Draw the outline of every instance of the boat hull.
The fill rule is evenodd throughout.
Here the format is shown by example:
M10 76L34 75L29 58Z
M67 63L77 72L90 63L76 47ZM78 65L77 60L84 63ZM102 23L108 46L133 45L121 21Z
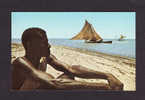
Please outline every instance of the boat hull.
M104 41L101 43L112 43L112 41Z
M112 41L85 41L85 43L112 43Z

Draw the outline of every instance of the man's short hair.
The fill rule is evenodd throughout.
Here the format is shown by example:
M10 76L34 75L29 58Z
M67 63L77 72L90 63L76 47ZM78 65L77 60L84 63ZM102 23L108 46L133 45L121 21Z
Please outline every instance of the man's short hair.
M27 49L27 42L28 42L34 38L40 38L44 39L42 38L46 37L46 33L43 29L39 28L30 28L26 29L23 33L21 38L22 42L22 43L25 49Z

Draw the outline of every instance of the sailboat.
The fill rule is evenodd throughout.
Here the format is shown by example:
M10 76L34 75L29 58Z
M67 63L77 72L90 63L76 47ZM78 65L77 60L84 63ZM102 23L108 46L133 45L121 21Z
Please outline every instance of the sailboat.
M119 39L117 40L120 41L124 40L125 37L126 39L126 36L124 36L121 34Z
M85 40L85 43L112 43L112 41L103 41L103 40L95 30L92 25L93 24L90 24L86 19L85 24L82 29L77 35L72 38L72 40Z

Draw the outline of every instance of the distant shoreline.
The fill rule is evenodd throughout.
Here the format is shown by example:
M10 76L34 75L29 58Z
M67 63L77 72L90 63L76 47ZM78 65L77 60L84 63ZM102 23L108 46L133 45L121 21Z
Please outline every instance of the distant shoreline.
M86 53L87 54L96 56L98 54L96 53L102 54L108 56L116 57L121 58L123 58L131 60L135 60L136 58L124 56L117 55L104 53L97 51L85 50L86 49L75 48L66 46L62 46L54 45L52 46L62 47L66 49L74 50L82 53Z

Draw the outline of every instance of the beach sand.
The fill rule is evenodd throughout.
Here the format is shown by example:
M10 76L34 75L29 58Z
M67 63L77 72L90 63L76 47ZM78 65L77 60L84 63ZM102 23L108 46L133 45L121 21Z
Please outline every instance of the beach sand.
M81 65L85 67L89 68L93 70L104 72L111 73L119 79L124 85L124 90L127 91L136 91L136 61L134 58L130 58L118 56L106 54L98 52L93 52L79 49L75 48L66 47L62 46L56 46L52 45L51 48L51 53L56 56L56 58L70 65ZM25 52L23 46L20 44L13 43L11 46L11 62L17 57L19 57L24 56ZM84 79L76 77L75 79L80 81L93 82L98 82L105 83L108 81L101 79ZM49 66L48 65L47 72L52 74L55 76L59 75L62 72L56 72L53 68L49 68Z

